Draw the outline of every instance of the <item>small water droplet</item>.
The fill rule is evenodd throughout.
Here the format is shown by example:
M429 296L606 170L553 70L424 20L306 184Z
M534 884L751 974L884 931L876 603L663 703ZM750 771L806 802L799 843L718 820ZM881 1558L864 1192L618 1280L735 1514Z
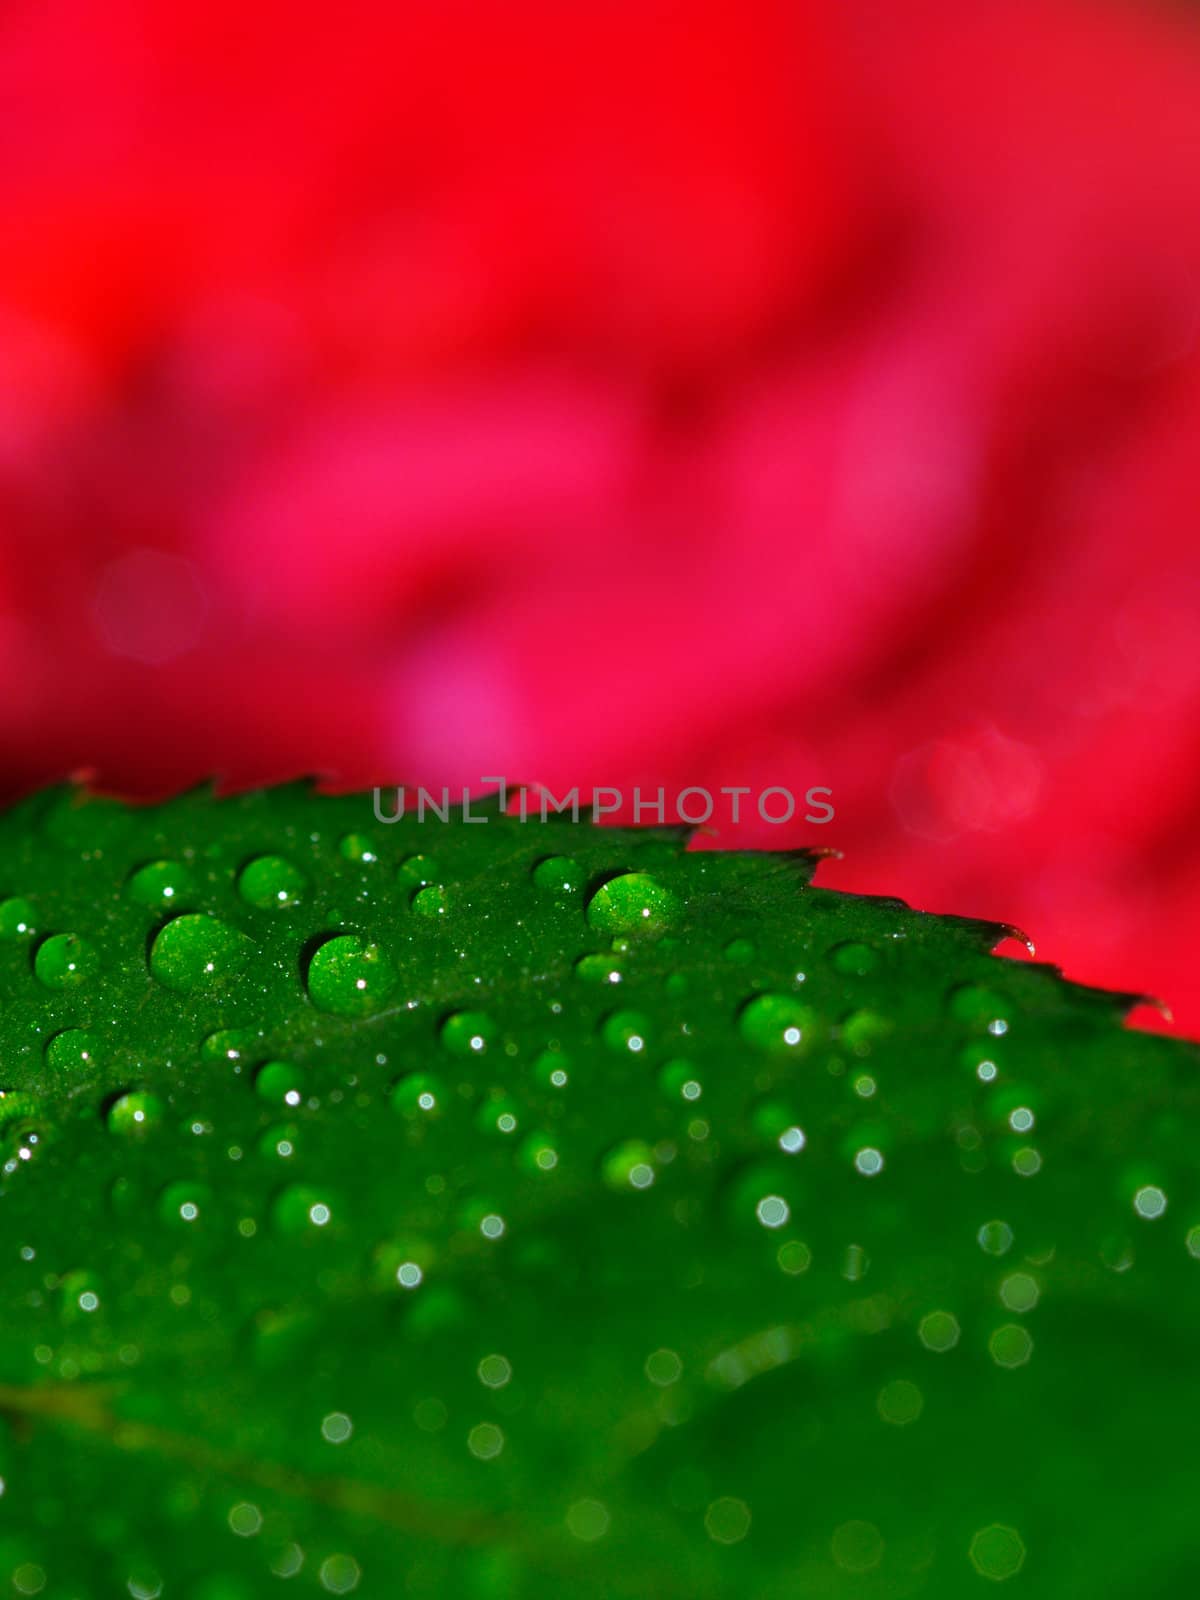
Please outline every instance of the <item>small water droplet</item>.
M34 961L35 975L44 986L59 991L75 989L83 986L98 973L101 963L99 952L91 943L79 935L71 933L52 935L38 947Z
M28 900L19 896L0 900L0 939L8 941L29 938L36 932L36 911Z
M791 996L768 992L753 998L741 1011L739 1023L743 1038L757 1047L777 1053L788 1053L806 1048L812 1043L819 1021L813 1009Z
M877 951L867 944L859 941L849 941L834 946L830 953L830 958L837 971L845 975L863 977L867 976L876 970L880 963L880 957Z
M441 918L449 914L453 907L452 896L444 886L437 884L429 884L416 890L411 899L410 904L412 912L419 917L432 920Z
M601 1036L609 1049L619 1054L645 1055L648 1048L652 1024L650 1018L643 1013L632 1010L622 1010L613 1013L604 1020L601 1026Z
M332 937L320 946L311 959L307 974L307 987L312 1002L320 1010L330 1014L348 1017L366 1016L380 1009L393 991L397 976L382 948L355 935L346 934Z
M212 1203L212 1192L207 1186L193 1182L183 1181L169 1184L161 1194L159 1202L159 1214L166 1223L187 1227L198 1224L203 1213L207 1213Z
M147 1091L130 1091L120 1096L110 1107L107 1116L107 1125L112 1132L128 1137L142 1137L160 1125L165 1117L165 1106L157 1096Z
M364 865L372 865L378 863L379 857L374 842L369 836L359 833L350 833L342 837L339 843L339 852L344 859Z
M602 1174L605 1182L616 1191L645 1190L653 1185L655 1178L655 1159L653 1150L650 1145L640 1140L627 1140L618 1145L606 1155L602 1164Z
M195 875L188 866L177 861L162 859L147 864L136 871L128 881L127 890L131 898L139 904L151 910L181 909L193 899L197 891Z
M592 984L619 984L623 977L622 969L613 955L602 954L587 954L577 960L574 967L574 974L583 981Z
M453 1055L464 1057L481 1056L495 1043L499 1032L489 1015L481 1011L465 1011L450 1015L443 1023L440 1032L441 1043L446 1050Z
M610 935L659 934L665 932L675 920L680 909L677 897L646 873L627 873L611 879L599 888L588 903L586 920L593 929Z
M397 880L402 884L414 889L437 883L439 875L438 864L432 856L419 853L408 856L401 864L397 871Z
M272 1211L273 1220L279 1231L288 1234L319 1234L329 1232L334 1218L333 1201L325 1191L303 1185L292 1185L282 1191L276 1198Z
M47 1065L55 1071L70 1072L96 1066L98 1058L94 1037L83 1029L74 1028L62 1031L48 1041L45 1050Z
M273 1060L263 1064L256 1073L254 1081L256 1093L263 1099L273 1103L280 1103L295 1106L300 1104L303 1098L304 1075L296 1065L288 1062Z
M582 888L584 879L581 867L573 858L566 856L552 856L537 863L532 870L532 880L539 889L562 896L574 895Z
M299 904L305 896L308 886L306 877L293 863L279 855L264 855L253 860L244 867L238 878L238 893L247 904L261 910L289 909Z
M398 1082L392 1092L391 1101L392 1107L403 1115L415 1119L435 1118L443 1114L449 1104L448 1092L442 1080L431 1074L417 1072L406 1075Z

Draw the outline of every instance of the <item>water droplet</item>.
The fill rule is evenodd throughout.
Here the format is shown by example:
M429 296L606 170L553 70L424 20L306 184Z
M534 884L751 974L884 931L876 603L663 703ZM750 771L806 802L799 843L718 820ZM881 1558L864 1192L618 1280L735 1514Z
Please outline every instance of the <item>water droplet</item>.
M949 1010L953 1019L984 1029L995 1036L1008 1031L1008 1018L1012 1009L1011 1004L1004 996L982 985L964 984L952 990L949 997Z
M302 1185L292 1185L277 1195L273 1208L273 1220L278 1230L286 1234L325 1233L330 1231L334 1213L333 1201L325 1191Z
M703 1087L692 1063L678 1058L665 1063L659 1075L659 1085L668 1099L691 1103L701 1098Z
M817 1030L818 1019L814 1011L794 997L775 993L767 993L753 998L741 1011L739 1023L743 1038L757 1047L779 1053L798 1051L810 1045Z
M357 935L346 934L329 938L313 955L307 974L307 987L312 1002L319 1010L339 1016L354 1017L366 1016L380 1009L395 988L396 974L381 947L366 942Z
M858 1150L854 1158L854 1164L859 1173L869 1177L875 1176L883 1171L885 1164L884 1156L878 1149L869 1146Z
M510 1135L517 1131L519 1124L519 1109L511 1099L501 1095L497 1095L488 1099L480 1108L476 1116L476 1125L483 1132Z
M550 1135L542 1130L529 1135L522 1144L519 1154L520 1163L528 1172L549 1173L557 1168L559 1160L558 1152Z
M287 909L298 905L304 898L308 885L304 874L286 858L275 855L264 855L253 860L244 867L238 878L238 893L247 904L261 910Z
M622 1010L611 1014L602 1024L601 1035L609 1049L619 1054L644 1055L647 1049L652 1025L649 1017L639 1011Z
M269 1128L261 1137L258 1147L261 1154L269 1159L290 1161L297 1155L299 1131L295 1124L281 1124Z
M622 971L614 956L603 954L589 954L582 957L575 963L574 970L576 976L586 982L594 984L619 984L622 980Z
M378 863L379 857L374 842L369 836L359 833L348 833L339 841L339 852L344 859L364 865L372 865Z
M565 856L552 856L537 863L532 870L533 883L540 889L559 895L573 895L583 887L583 873L578 863L572 858Z
M1160 1187L1153 1185L1144 1185L1137 1190L1134 1196L1134 1209L1140 1217L1150 1220L1157 1219L1166 1213L1168 1203L1166 1194Z
M50 936L38 947L34 962L34 971L40 982L48 988L63 991L80 988L98 973L101 963L100 955L94 946L81 936L69 933Z
M610 935L657 934L664 932L671 926L679 911L677 897L646 873L627 873L609 880L599 888L588 903L586 920L593 929Z
M36 932L36 913L31 903L23 897L10 897L0 902L0 940L17 940L31 937Z
M649 1189L655 1178L654 1152L648 1144L639 1140L629 1140L618 1145L605 1156L602 1166L602 1174L605 1182L613 1189L620 1191Z
M204 914L185 914L167 923L155 938L150 955L150 970L155 979L171 990L187 994L219 986L241 972L253 947L251 940L237 929L217 918Z
M263 1100L295 1106L300 1104L303 1098L304 1075L296 1065L281 1061L268 1061L259 1068L254 1079L255 1091Z
M481 1011L466 1011L450 1015L442 1024L440 1036L443 1047L453 1055L464 1057L483 1055L496 1040L498 1032L495 1024L487 1014Z
M540 1053L533 1065L533 1075L536 1081L544 1087L559 1089L565 1088L568 1084L571 1066L570 1059L562 1052L555 1050L548 1050Z
M415 890L410 903L413 914L426 919L437 919L448 915L453 908L453 897L444 886L437 884L430 884Z
M397 878L399 882L414 889L437 883L439 875L438 863L431 855L415 854L406 858L397 870Z
M159 1213L163 1220L173 1225L190 1226L198 1223L202 1214L207 1212L212 1203L212 1192L205 1185L184 1181L170 1184L160 1196Z
M189 867L177 861L162 859L143 866L132 875L127 884L127 891L132 899L146 908L159 911L172 908L181 909L193 899L197 891L195 875Z
M449 1105L448 1091L441 1079L431 1074L417 1072L406 1075L398 1082L392 1092L391 1103L394 1109L410 1118L434 1118L442 1115Z
M131 1091L120 1096L110 1107L107 1116L107 1125L112 1132L123 1136L142 1137L161 1124L165 1115L165 1105L156 1095L145 1091Z
M206 1037L201 1046L201 1059L209 1064L228 1063L237 1063L245 1060L258 1044L260 1036L247 1029L229 1029L217 1031Z
M70 1072L96 1066L98 1059L94 1037L83 1029L74 1028L62 1031L48 1041L45 1050L47 1065L55 1071Z
M836 945L830 953L831 962L838 972L850 976L865 977L876 971L880 963L880 957L877 951L866 943L850 941Z

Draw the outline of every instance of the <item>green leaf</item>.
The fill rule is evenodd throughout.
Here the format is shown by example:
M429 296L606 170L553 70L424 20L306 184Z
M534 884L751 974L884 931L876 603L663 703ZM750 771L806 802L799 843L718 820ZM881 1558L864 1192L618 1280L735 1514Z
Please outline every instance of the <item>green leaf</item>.
M301 785L222 799L203 791L140 810L70 789L38 795L0 818L0 1579L21 1594L227 1600L294 1591L459 1597L964 1596L1000 1580L1029 1595L1175 1595L1195 1588L1200 1244L1196 1048L1122 1027L1133 997L1102 994L989 953L1009 930L812 887L810 856L688 851L686 834L510 819L378 822L368 795L322 796Z

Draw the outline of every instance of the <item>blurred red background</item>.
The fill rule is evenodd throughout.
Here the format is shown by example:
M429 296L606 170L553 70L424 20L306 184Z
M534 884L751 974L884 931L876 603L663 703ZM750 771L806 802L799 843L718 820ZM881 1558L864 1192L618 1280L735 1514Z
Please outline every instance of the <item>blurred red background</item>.
M469 782L494 772L548 783L826 785L834 791L833 825L722 829L718 843L837 845L820 881L1021 923L1075 978L1163 993L1188 1031L1200 1031L1198 796L1200 792L1200 23L1143 6L770 0L321 6L44 0L7 6L0 29L0 784L8 794L86 767L111 791L152 796L217 772L234 785L317 771L345 784Z

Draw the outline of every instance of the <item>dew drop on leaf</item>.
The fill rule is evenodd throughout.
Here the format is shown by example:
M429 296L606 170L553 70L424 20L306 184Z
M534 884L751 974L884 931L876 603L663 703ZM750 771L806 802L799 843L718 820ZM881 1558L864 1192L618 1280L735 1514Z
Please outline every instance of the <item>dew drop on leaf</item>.
M238 891L243 901L254 908L262 910L288 909L297 905L304 899L308 886L306 877L293 863L279 855L264 855L254 859L243 868L238 879Z
M611 935L662 934L671 927L680 911L677 897L646 873L626 873L608 880L594 893L587 906L587 922L595 931Z
M127 885L128 895L138 904L153 910L181 909L190 903L197 891L196 877L186 864L176 861L161 859L142 866L130 878Z
M10 941L32 937L36 930L36 913L31 903L23 897L15 896L0 901L0 939Z
M309 964L307 975L308 993L314 1005L320 1010L333 1015L348 1017L367 1016L383 1007L395 987L397 976L382 948L351 933L331 937L317 949Z
M47 988L62 991L80 988L94 978L101 968L100 952L89 941L74 933L64 933L50 936L38 948L35 955L34 968L36 977Z
M165 1116L165 1106L159 1097L150 1092L134 1090L123 1094L110 1106L107 1117L107 1125L113 1133L126 1137L141 1138L160 1126Z
M251 939L229 924L208 914L184 914L167 923L155 938L150 955L150 970L155 979L165 987L179 993L188 994L223 985L242 971L253 947Z
M788 1053L802 1050L811 1044L817 1027L818 1018L812 1008L795 998L783 994L767 993L755 997L741 1011L739 1022L743 1037L756 1047L775 1053Z

